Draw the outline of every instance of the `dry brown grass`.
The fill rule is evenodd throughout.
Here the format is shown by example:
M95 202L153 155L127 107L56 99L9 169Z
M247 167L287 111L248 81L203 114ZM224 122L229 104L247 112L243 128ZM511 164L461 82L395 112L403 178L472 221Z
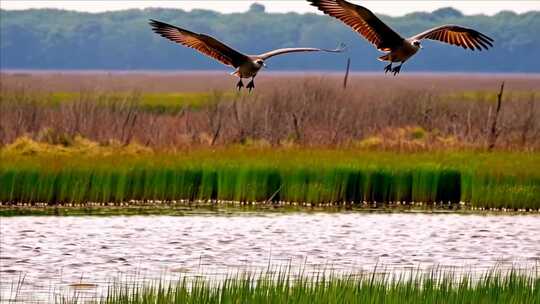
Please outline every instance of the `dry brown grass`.
M42 141L66 145L78 135L103 144L114 142L125 144L135 142L157 149L173 149L204 145L228 145L233 144L274 146L283 145L355 147L374 149L416 150L473 148L482 150L486 147L495 106L494 98L502 80L506 81L506 89L498 125L497 149L524 150L538 150L540 146L540 77L523 75L472 75L454 75L406 74L395 77L379 75L352 74L347 90L342 90L342 74L264 74L257 79L255 92L251 94L245 92L237 95L215 94L212 101L199 108L186 107L174 112L156 113L137 106L141 92L231 92L236 80L223 73L161 74L71 74L39 73L35 74L2 74L0 108L0 143L5 145L22 136ZM42 103L49 92L80 92L76 101L56 105ZM115 92L130 92L125 98L104 104L95 101Z

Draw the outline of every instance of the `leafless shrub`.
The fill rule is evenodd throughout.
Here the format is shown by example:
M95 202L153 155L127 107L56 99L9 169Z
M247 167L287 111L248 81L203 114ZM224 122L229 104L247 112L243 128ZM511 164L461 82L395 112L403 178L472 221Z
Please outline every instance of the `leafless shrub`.
M104 144L115 142L126 145L135 142L155 148L172 149L197 145L246 144L256 142L272 145L335 146L354 146L393 149L423 150L447 148L483 148L488 144L496 104L493 99L498 89L498 78L488 83L486 79L457 79L449 77L446 81L448 87L442 86L444 79L429 80L425 77L409 78L399 81L393 78L351 75L347 89L343 91L340 77L329 76L286 77L280 78L273 76L259 84L254 94L216 91L208 102L200 107L185 107L177 111L154 112L140 106L145 92L155 92L157 88L172 86L172 79L156 84L156 79L164 76L146 75L147 82L154 83L153 87L144 87L141 76L126 79L113 77L108 86L97 78L78 78L79 83L71 79L50 77L37 83L50 82L51 86L46 91L41 87L32 87L31 83L19 83L11 76L1 85L0 104L0 144L7 144L24 135L43 141L59 144L69 144L69 139L79 135ZM503 109L499 113L497 149L539 150L540 146L540 110L537 85L527 79L518 81L511 79L507 84ZM50 92L68 89L78 92L74 100L57 104L50 102ZM114 92L128 92L119 100ZM87 86L93 81L102 86L93 88ZM197 89L205 85L197 83L192 86ZM192 91L183 80L185 91ZM227 85L223 80L218 87ZM203 77L194 78L204 82ZM142 86L135 89L134 84ZM211 83L218 81L212 78Z

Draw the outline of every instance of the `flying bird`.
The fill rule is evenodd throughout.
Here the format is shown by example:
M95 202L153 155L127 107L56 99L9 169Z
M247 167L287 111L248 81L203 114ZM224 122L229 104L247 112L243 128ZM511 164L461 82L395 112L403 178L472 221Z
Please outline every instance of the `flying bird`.
M433 28L409 38L404 38L397 33L383 22L372 12L365 7L353 4L343 0L306 0L321 11L328 15L338 19L352 28L372 44L380 51L387 52L386 54L379 57L378 60L391 62L384 69L385 73L391 71L395 75L399 73L402 65L422 48L420 41L424 39L430 39L473 50L478 50L487 49L493 46L493 39L475 30L457 25L445 25ZM393 62L399 62L400 65L392 68Z
M246 88L250 91L255 87L254 82L254 78L262 67L266 67L265 60L278 55L297 52L317 52L321 51L338 53L344 51L344 45L342 44L337 49L331 50L315 48L286 48L278 49L258 55L246 55L237 51L214 38L208 35L195 33L157 20L150 19L150 24L154 32L172 41L194 49L201 53L236 69L230 74L241 78L237 84L238 91L244 87L242 79L251 77L251 81L247 84Z

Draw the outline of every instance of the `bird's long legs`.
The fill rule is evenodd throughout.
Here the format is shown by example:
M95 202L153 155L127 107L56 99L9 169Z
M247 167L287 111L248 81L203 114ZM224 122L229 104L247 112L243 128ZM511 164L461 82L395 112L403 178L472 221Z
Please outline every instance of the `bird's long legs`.
M389 62L391 63L384 67L385 74L389 72L390 71L392 71L392 62Z
M238 91L240 91L244 86L243 81L242 83L242 78L240 78L240 79L236 86Z
M254 82L254 78L256 77L252 77L251 81L248 83L246 87L249 91L250 93L255 87Z
M384 67L385 74L389 72L393 73L394 77L395 76L400 73L401 68L404 62L401 62L399 66L393 67L392 66L392 62L389 62L391 63Z
M394 67L392 70L394 76L395 76L400 73L401 68L403 64L403 62L398 66Z

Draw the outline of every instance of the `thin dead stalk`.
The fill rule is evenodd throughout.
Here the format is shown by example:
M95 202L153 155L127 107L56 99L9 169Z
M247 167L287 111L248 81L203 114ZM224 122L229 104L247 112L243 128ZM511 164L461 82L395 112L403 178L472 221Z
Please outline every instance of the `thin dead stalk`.
M350 68L351 59L349 58L348 57L347 63L346 70L343 83L343 88L346 89L348 81L349 74Z
M497 139L500 133L500 132L497 128L497 124L501 108L503 92L504 92L504 80L501 85L499 93L497 95L497 105L496 109L492 123L491 128L489 139L488 151L492 151L495 146L496 142Z

